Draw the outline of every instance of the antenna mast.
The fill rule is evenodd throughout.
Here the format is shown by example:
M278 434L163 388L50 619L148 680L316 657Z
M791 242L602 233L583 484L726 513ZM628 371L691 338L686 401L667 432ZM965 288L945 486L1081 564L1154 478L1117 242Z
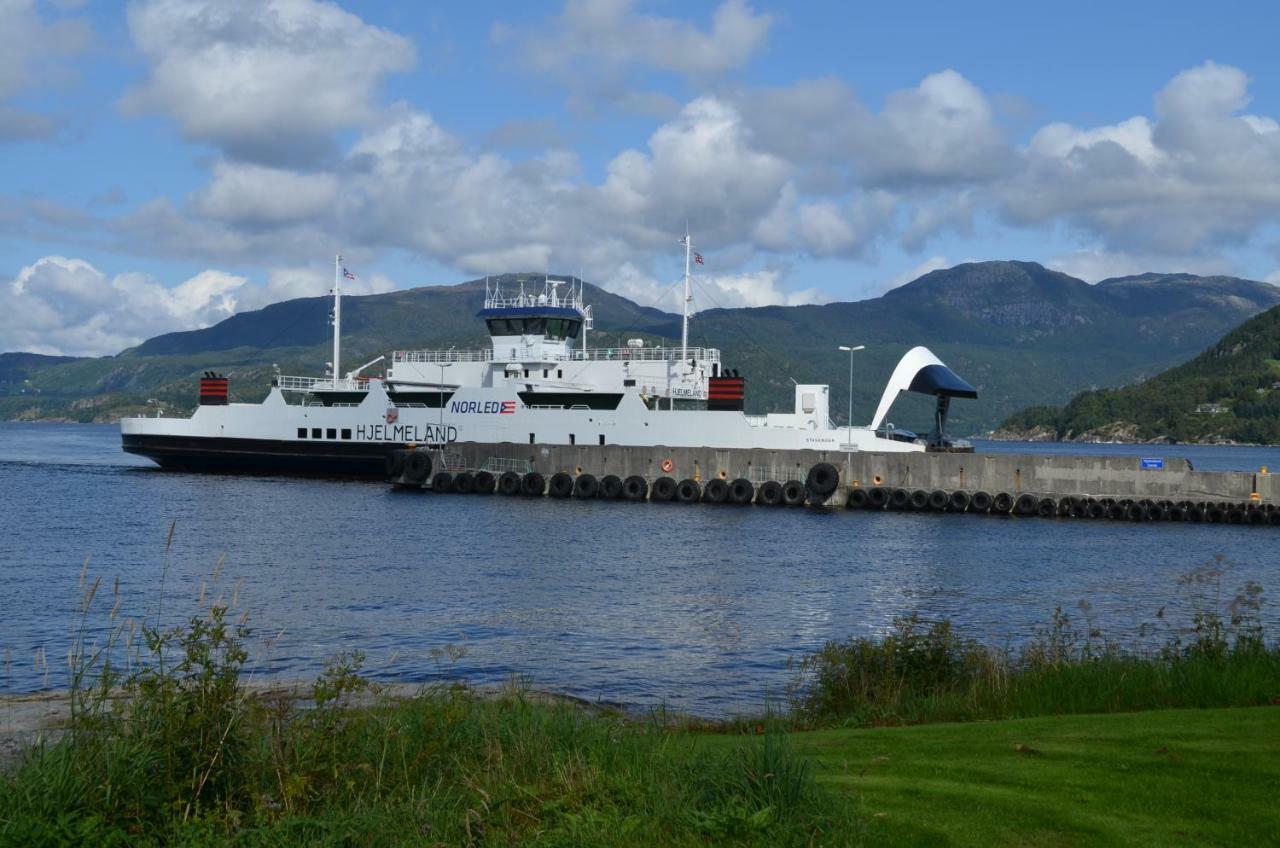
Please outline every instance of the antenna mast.
M686 249L685 260L682 334L681 363L687 361L689 310L689 305L691 301L690 278L691 243L688 230L688 223L686 220L686 233L682 241Z
M339 371L341 319L341 296L340 281L342 276L341 255L336 255L335 260L335 273L333 291L333 350L332 367L333 389L338 389Z

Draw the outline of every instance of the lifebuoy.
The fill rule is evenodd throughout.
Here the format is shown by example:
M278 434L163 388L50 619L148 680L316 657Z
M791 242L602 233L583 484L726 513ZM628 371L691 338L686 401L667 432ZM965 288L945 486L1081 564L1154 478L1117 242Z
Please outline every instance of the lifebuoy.
M673 471L675 466L673 461L669 458L663 460L661 464L661 468L664 473L669 473Z

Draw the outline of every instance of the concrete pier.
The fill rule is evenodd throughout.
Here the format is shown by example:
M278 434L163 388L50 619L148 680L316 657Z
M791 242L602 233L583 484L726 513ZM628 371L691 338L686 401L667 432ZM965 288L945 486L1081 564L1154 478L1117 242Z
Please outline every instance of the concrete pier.
M434 472L474 470L537 472L548 478L557 473L643 477L650 485L656 478L691 479L702 484L716 478L728 481L743 478L757 485L767 481L804 481L812 466L825 461L840 470L840 486L827 504L842 506L851 487L871 487L1020 494L1048 497L1083 496L1099 498L1280 504L1280 476L1263 472L1218 472L1193 470L1186 461L1117 456L945 453L882 454L869 452L740 450L653 446L649 447L454 443L442 450L429 448Z

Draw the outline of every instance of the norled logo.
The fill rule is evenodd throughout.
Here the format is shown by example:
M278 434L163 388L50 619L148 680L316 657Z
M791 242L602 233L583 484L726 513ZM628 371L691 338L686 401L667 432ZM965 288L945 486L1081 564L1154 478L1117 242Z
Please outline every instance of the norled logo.
M506 401L454 401L450 403L450 412L460 414L513 414L516 409L516 403L513 399Z

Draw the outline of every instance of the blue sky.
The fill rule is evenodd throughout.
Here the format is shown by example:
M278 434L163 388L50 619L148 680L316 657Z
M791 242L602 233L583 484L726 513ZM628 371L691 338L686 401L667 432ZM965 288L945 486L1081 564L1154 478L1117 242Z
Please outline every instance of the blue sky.
M89 3L0 0L0 32L8 33L0 85L0 350L107 354L159 332L207 325L235 311L327 290L332 252L348 254L362 291L461 281L488 272L535 270L575 273L641 301L671 308L659 295L681 270L676 240L687 216L708 263L701 282L702 305L798 303L870 297L932 268L974 259L1035 260L1091 280L1144 270L1190 270L1280 281L1280 66L1273 57L1277 12L1265 3L947 3L593 2L482 4L325 3L314 0L157 0Z

